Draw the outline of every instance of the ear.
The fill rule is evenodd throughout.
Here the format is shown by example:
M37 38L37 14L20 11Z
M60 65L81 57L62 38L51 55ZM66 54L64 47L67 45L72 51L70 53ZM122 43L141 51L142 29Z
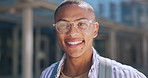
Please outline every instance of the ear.
M99 25L97 21L95 24L94 22L94 38L97 37L99 28Z

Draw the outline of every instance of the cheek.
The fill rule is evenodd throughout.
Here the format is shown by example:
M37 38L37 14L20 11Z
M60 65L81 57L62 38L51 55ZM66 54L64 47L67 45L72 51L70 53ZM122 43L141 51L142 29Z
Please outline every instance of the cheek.
M61 47L64 42L64 37L61 35L59 35L57 34L58 43L59 43Z
M85 38L87 42L91 43L93 41L94 35L94 30L91 26L90 28L85 34Z
M93 38L94 35L92 31L89 31L85 33L85 37L86 43L91 43L92 42L94 37Z
M86 34L85 34L87 38L93 38L94 34L94 32L92 28L90 28L87 32L86 30Z

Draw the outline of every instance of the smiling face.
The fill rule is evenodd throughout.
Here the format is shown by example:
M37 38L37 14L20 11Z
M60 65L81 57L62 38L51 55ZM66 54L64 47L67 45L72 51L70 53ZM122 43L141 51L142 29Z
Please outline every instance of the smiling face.
M66 33L59 33L57 32L58 41L60 45L61 48L66 52L69 57L81 57L79 56L90 54L92 52L92 48L93 38L97 36L98 30L98 24L96 23L91 23L89 27L86 31L79 31L75 28L73 24L71 24L71 26L70 30ZM59 8L55 17L56 20L54 21L57 22L61 20L64 20L72 22L79 19L85 19L94 21L95 17L94 19L94 13L90 11L85 7L78 6L80 5L78 4L69 4L65 5Z

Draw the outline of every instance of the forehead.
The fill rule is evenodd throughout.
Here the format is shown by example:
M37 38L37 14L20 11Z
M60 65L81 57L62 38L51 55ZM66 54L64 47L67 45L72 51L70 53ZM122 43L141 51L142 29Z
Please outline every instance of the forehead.
M55 19L57 21L61 19L66 19L64 20L72 21L76 19L83 18L84 18L88 19L93 20L93 16L94 17L92 10L91 12L89 8L88 9L86 5L72 4L68 4L66 5L65 5L59 8L59 10L57 12Z

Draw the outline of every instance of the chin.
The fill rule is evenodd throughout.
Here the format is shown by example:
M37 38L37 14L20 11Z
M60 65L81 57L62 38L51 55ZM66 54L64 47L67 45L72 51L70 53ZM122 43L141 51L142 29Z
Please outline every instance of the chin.
M84 53L83 52L79 50L80 51L72 51L66 52L69 57L76 58L82 56Z

